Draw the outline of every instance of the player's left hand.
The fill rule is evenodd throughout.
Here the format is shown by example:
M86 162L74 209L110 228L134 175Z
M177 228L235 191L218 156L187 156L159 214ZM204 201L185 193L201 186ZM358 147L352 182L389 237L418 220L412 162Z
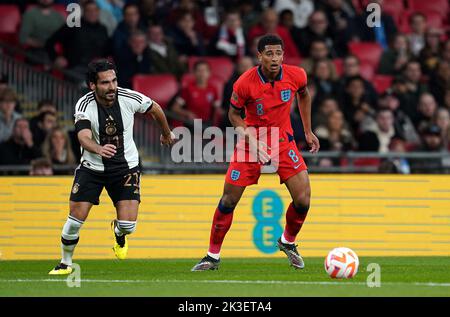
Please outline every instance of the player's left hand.
M305 133L306 142L310 148L310 153L316 153L318 152L320 148L320 144L318 138L311 132L309 133Z
M169 135L161 135L160 138L161 145L169 146L173 144L175 142L176 138L175 134L172 132L171 131Z

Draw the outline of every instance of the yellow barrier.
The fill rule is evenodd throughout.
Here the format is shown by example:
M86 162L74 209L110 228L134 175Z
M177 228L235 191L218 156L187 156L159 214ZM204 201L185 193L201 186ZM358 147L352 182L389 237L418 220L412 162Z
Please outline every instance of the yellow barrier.
M351 247L361 256L450 255L450 176L323 175L311 175L313 197L310 213L299 237L300 249L305 256L325 256L330 249L340 246ZM211 220L222 191L224 179L223 175L166 175L156 176L144 175L142 179L142 200L136 233L130 236L129 258L198 258L204 255L208 244ZM60 233L68 212L68 196L72 181L72 177L1 177L0 182L0 245L1 259L56 259L60 257ZM262 175L259 185L248 187L236 211L233 225L225 241L222 253L223 257L249 257L282 256L274 247L275 241L281 233L284 225L284 213L290 201L288 192L275 175ZM105 190L101 197L101 206L95 206L81 231L80 241L75 254L75 258L113 258L112 248L112 235L108 224L116 215Z

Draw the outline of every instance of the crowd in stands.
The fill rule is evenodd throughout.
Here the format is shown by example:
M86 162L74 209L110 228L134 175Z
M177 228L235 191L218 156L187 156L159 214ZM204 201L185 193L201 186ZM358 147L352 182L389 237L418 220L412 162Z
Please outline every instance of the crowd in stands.
M321 143L321 151L405 152L414 151L450 151L450 10L448 1L386 0L369 1L365 0L232 0L228 1L188 0L79 0L83 13L80 28L69 27L58 7L76 1L37 0L34 6L27 1L9 1L19 6L22 13L18 44L40 57L42 63L68 70L75 76L66 80L83 81L87 63L95 58L105 57L113 59L118 67L119 86L133 88L135 75L173 74L181 87L165 107L181 120L171 123L178 125L200 118L209 124L224 128L229 125L227 114L233 84L240 74L258 64L256 44L260 36L269 33L278 34L284 41L285 63L299 65L308 73L308 88L312 98L313 128ZM56 108L50 101L40 101L37 115L28 122L20 113L14 91L6 87L0 89L0 164L27 163L44 156L46 160L35 163L43 170L50 164L73 163L78 157L76 145L72 146L65 130L58 126ZM298 144L304 148L301 117L294 102L291 118ZM217 66L210 57L227 58L235 68L228 76L213 71ZM379 27L370 26L371 13L365 9L371 1L381 6ZM316 163L322 166L340 166L342 160L323 158ZM407 173L404 162L393 162L384 168Z

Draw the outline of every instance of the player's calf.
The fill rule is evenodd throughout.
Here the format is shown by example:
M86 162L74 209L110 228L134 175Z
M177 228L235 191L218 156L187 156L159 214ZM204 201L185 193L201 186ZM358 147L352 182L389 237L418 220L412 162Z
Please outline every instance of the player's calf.
M61 242L62 258L60 262L54 269L49 272L50 275L59 275L70 274L72 271L71 267L72 263L72 259L75 247L79 241L79 232L84 222L70 215L69 215L67 220L63 227L61 238Z
M136 221L119 220L115 220L111 223L113 234L114 234L115 242L113 249L115 254L118 259L125 259L127 255L128 249L128 243L126 235L133 233L136 229Z

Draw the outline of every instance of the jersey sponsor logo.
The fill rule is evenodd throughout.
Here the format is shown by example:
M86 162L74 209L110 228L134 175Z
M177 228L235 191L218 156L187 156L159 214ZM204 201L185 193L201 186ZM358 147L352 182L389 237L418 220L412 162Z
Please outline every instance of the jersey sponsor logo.
M291 90L289 89L285 90L282 90L281 93L281 100L284 102L286 102L290 100L291 96Z
M232 170L230 176L233 181L235 181L239 179L240 175L240 171L236 170Z

